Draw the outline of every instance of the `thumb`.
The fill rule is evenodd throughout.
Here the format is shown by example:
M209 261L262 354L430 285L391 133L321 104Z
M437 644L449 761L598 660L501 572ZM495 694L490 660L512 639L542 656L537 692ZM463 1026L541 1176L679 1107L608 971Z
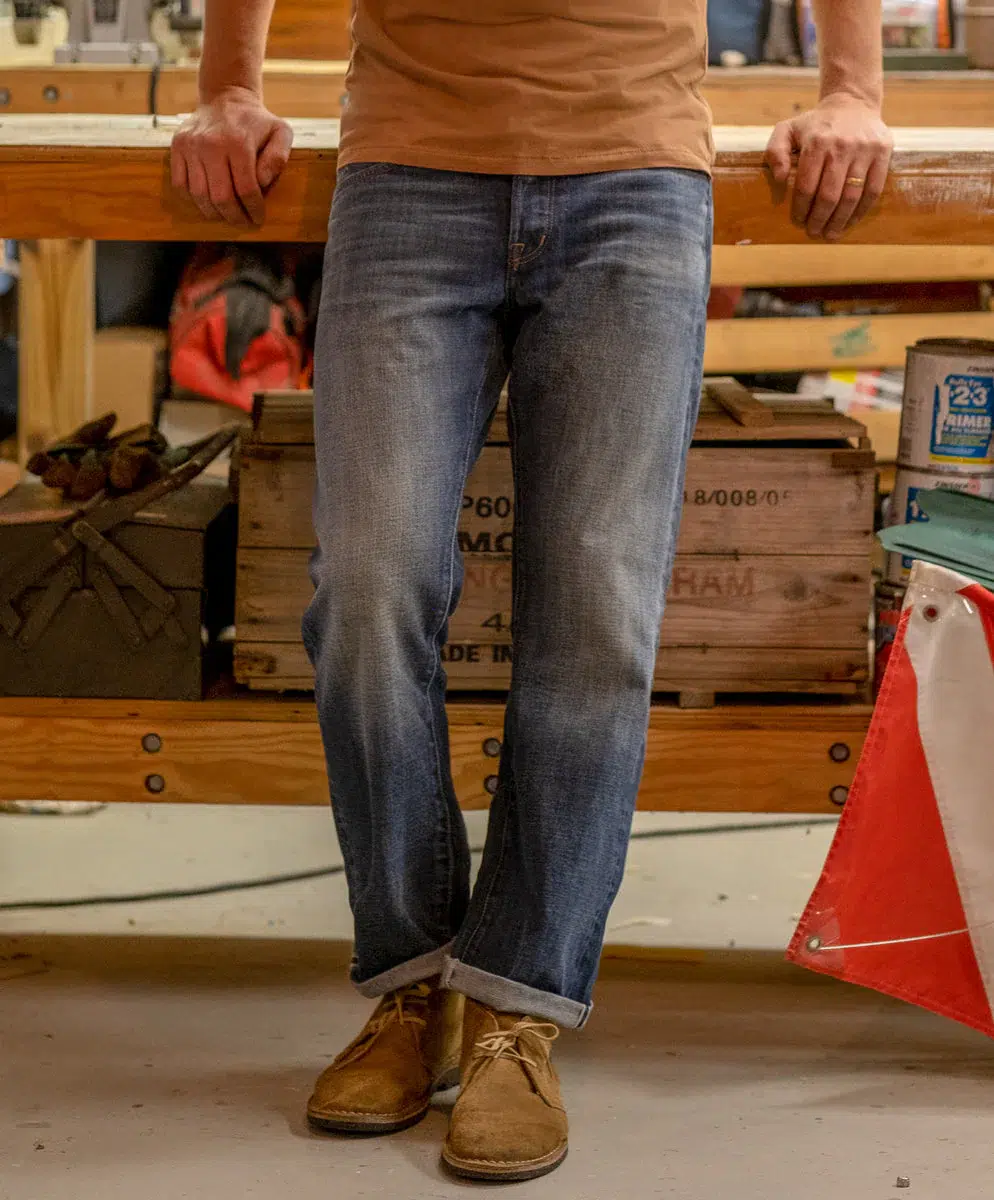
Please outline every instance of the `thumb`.
M266 190L272 185L282 172L288 161L293 137L291 128L284 121L276 121L257 158L256 167L257 180L261 189Z
M774 129L765 152L765 160L771 170L775 180L779 183L785 183L789 177L791 166L791 156L795 143L793 121L782 121Z

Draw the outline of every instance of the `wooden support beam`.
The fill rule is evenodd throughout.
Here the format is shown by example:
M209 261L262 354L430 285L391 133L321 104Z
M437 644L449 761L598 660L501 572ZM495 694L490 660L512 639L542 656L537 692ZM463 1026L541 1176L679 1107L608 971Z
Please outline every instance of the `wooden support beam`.
M149 66L106 64L49 64L42 66L0 66L0 84L7 92L2 114L36 113L174 114L191 111L197 99L196 65L164 65L155 81ZM319 25L317 37L285 37L275 23L264 68L265 94L270 108L288 118L339 117L348 57L348 40L338 35L328 36L328 21L310 22L311 29ZM884 116L891 126L989 127L994 106L994 71L945 72L888 72L885 85ZM702 90L718 125L771 125L813 106L819 97L816 70L773 67L737 69L710 68ZM322 46L339 48L340 53L330 58L314 58ZM296 24L299 31L307 28L307 21Z
M884 91L884 118L891 126L989 127L994 106L994 71L895 71L886 73ZM759 125L772 124L813 107L819 99L818 71L813 68L750 67L738 69L710 68L702 91L711 107L716 124L739 125L746 124Z
M274 58L266 61L263 70L264 97L270 109L286 119L327 119L340 117L348 61L325 62L291 61ZM167 66L160 70L156 91L154 112L164 116L191 112L197 105L197 82L195 69L191 67Z
M267 222L260 228L238 231L203 220L189 200L171 190L168 174L168 147L173 127L168 122L155 129L147 118L77 118L49 121L28 117L0 118L0 168L5 184L0 196L0 227L8 237L87 237L130 240L253 240L321 242L325 237L336 164L337 122L296 122L296 147L286 172L270 194ZM877 210L849 236L852 243L989 245L994 218L994 130L899 130L899 148L885 195ZM785 190L774 186L761 162L766 129L717 129L718 156L715 171L716 242L720 244L807 244L806 234L789 222Z
M83 423L92 415L91 404L95 297L94 268L94 244L91 240L58 240L24 241L20 245L19 323L19 389L18 454L22 465L31 454Z
M750 245L746 246L714 246L712 269L712 287L776 287L866 283L907 282L953 280L994 280L994 246L977 245L971 246L890 245L872 246L810 242L799 246Z
M0 800L37 796L62 800L297 805L327 804L328 791L324 761L313 704L283 700L235 700L192 702L18 700L0 697ZM653 707L639 807L645 810L836 813L851 781L870 715L865 705L824 707L721 707L700 711ZM484 754L484 742L502 736L502 705L451 703L449 707L453 771L460 801L465 808L485 808L490 800L485 781L496 772L497 760ZM152 754L143 749L143 737L157 733L162 749ZM154 792L147 779L160 775L164 788Z
M15 114L35 114L45 116L72 114L150 114L152 70L149 66L96 64L53 64L27 66L0 66L0 85L6 93L6 101L0 111L4 117ZM195 69L183 68L183 75L195 81Z
M0 66L0 84L8 94L3 113L148 113L150 67L109 64L50 64L42 66ZM317 36L286 36L279 22L279 2L264 69L267 103L286 118L339 116L341 91L349 53L348 38L331 30L327 19L295 22L298 30L317 30ZM888 72L885 86L884 117L892 126L989 127L994 104L994 71ZM710 68L702 89L718 125L771 125L813 106L818 100L818 72L808 68L754 67L743 69ZM196 97L196 65L163 66L158 79L158 114L188 111ZM321 48L338 49L336 54L320 56Z
M907 347L922 337L961 337L994 338L994 313L966 312L882 315L878 316L711 320L707 325L704 365L705 373L726 374L892 368L904 366Z

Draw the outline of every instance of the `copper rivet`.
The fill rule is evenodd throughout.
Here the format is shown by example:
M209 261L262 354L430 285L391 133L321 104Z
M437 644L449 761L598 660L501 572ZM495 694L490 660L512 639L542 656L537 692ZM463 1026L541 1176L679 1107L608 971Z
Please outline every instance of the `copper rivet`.
M161 794L165 789L165 782L164 777L158 774L149 774L145 780L145 786L147 791L153 794Z
M842 785L836 785L830 789L829 796L832 803L840 807L846 803L849 792L849 787Z
M484 781L484 787L487 793L491 795L496 794L498 783L498 777L495 775L488 775Z
M158 753L162 747L162 739L157 733L148 733L142 737L142 747L145 752L151 754Z
M837 742L830 746L829 755L832 761L839 763L848 761L851 755L851 749L846 743Z

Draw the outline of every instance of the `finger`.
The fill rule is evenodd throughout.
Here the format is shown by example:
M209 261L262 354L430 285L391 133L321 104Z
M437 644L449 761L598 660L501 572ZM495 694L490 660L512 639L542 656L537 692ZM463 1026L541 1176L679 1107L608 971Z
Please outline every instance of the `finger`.
M807 221L815 196L818 191L825 163L826 154L824 148L815 142L802 147L795 178L792 205L792 219L796 225L804 225Z
M181 147L177 147L174 143L171 149L170 158L171 179L172 185L175 189L184 191L188 189L188 177L186 161Z
M269 137L259 153L256 164L256 173L259 185L264 191L270 187L280 175L288 162L293 138L292 129L284 122L280 121L276 123Z
M203 162L197 155L192 155L187 159L188 191L202 214L207 220L216 221L220 219L220 215L214 207L211 201L207 173Z
M233 225L249 225L249 219L237 196L228 157L223 151L217 151L206 162L207 177L211 202L223 220Z
M891 153L887 151L874 159L866 174L866 181L861 198L849 222L850 227L860 221L876 203L882 195L888 175Z
M230 156L230 171L237 199L253 224L259 225L263 223L265 216L265 207L264 198L258 182L255 165L255 158L251 147L247 144L242 148Z
M850 162L844 182L841 196L835 209L824 226L823 235L827 240L838 240L846 229L864 194L873 160L868 157L861 157Z
M772 172L774 179L781 184L788 179L791 167L791 158L793 147L793 127L789 121L782 121L775 127L768 143L764 157Z
M809 236L818 238L822 235L829 220L841 201L847 180L852 175L849 157L826 159L817 190L809 211L806 226Z

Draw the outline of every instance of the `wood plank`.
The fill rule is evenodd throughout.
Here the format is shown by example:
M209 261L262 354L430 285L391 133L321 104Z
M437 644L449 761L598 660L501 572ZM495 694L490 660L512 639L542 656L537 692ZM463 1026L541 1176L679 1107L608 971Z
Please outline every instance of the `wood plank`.
M994 72L973 70L964 72L930 71L888 71L885 76L884 99L884 118L892 127L916 126L989 127L994 101ZM813 107L819 96L818 71L813 68L750 67L738 69L710 68L705 80L703 90L717 124L771 125Z
M867 282L907 282L953 280L994 280L994 246L869 246L810 242L802 246L714 246L712 265L712 287L775 287L862 283Z
M874 472L859 451L751 446L727 447L697 444L689 455L678 549L679 554L806 554L816 550L842 555L868 554L873 538Z
M969 313L931 313L849 317L733 319L708 321L704 369L710 373L745 373L775 371L809 371L904 367L907 347L923 337L994 337L994 313L975 312Z
M267 445L286 445L301 444L313 446L314 438L314 396L311 390L290 390L274 389L255 395L253 405L251 442Z
M348 61L290 61L273 57L264 62L263 73L264 98L268 107L286 119L305 118L338 118L341 114ZM155 112L164 116L191 112L196 107L198 95L196 67L166 66L161 69L157 88ZM148 111L120 109L119 111Z
M770 425L751 427L747 441L795 442L800 441L838 443L863 437L867 431L861 423L836 411L830 401L822 398L787 396L779 393L757 392L757 397L772 410L773 420ZM313 445L313 392L300 390L289 392L265 392L256 397L256 425L253 441L265 445ZM694 436L695 442L742 442L743 430L725 411L708 396L705 388L702 396L698 421ZM502 398L491 426L489 441L497 443L507 443L505 402Z
M814 547L837 554L867 553L872 541L876 475L862 450L750 447L695 444L690 451L679 545L679 553L807 554ZM314 448L305 446L269 447L247 444L241 460L239 545L246 548L313 548L312 503L314 484ZM487 446L466 483L460 530L460 547L464 552L507 553L511 552L514 508L510 453L506 446Z
M868 649L848 650L801 647L788 651L758 647L663 646L658 653L654 687L660 692L678 692L692 687L737 693L800 692L834 694L857 694L869 678ZM235 673L239 682L271 691L312 691L314 686L313 671L301 641L277 643L239 643L235 655ZM444 649L443 656L450 689L471 690L505 690L510 686L512 661L510 645L451 641Z
M267 103L284 117L338 116L348 55L346 21L339 31L324 14L325 5L312 4L316 16L309 18L299 9L304 0L284 0L277 5L264 71ZM5 113L148 113L150 67L108 64L53 64L33 67L5 66L0 70L0 82L11 94ZM885 119L894 126L987 127L994 104L994 73L986 71L961 72L888 72L885 91ZM710 68L702 89L718 125L771 125L813 106L818 100L817 71L804 68L752 67L740 70ZM171 114L190 111L197 101L196 65L168 65L159 71L157 112ZM341 54L330 59L314 57L323 45L340 47ZM281 17L284 2L299 10Z
M93 332L95 307L94 242L62 239L22 242L20 247L19 324L19 404L18 423L19 455L22 465L35 452L92 417Z
M739 426L750 427L772 425L774 420L771 410L754 396L746 387L733 378L713 378L706 381L704 385L705 394L719 405Z
M17 116L0 118L0 167L6 184L0 196L0 225L10 237L88 237L130 240L213 240L324 241L335 172L337 121L295 122L296 147L287 170L270 193L267 220L262 227L243 230L220 226L201 217L190 200L171 191L167 168L168 143L174 126L168 119L153 128L148 118L72 117L56 121ZM988 244L994 216L994 130L900 130L894 167L881 205L848 236L851 243L908 245L913 243ZM716 242L720 244L757 243L805 244L808 236L789 222L786 189L773 186L761 160L768 129L716 129L718 153L715 170Z
M806 555L677 555L662 631L662 645L750 646L789 649L798 646L862 649L868 635L869 559L865 556ZM238 555L236 617L239 642L297 641L301 617L312 595L306 550L241 550ZM509 641L511 613L511 572L510 555L465 555L463 596L449 627L450 640L485 644Z
M3 109L3 114L146 114L152 111L150 105L152 71L149 66L97 64L54 64L23 66L3 65L0 69L0 86L6 89L9 98ZM189 78L196 96L195 68L180 69Z
M859 422L835 410L830 400L757 393L772 408L773 424L750 428L747 435L719 406L711 404L705 394L702 403L694 436L697 443L747 442L751 443L814 442L824 442L842 445L859 439L865 435L865 427Z
M831 443L862 438L867 433L863 424L838 412L830 400L818 397L789 395L759 390L753 395L773 413L771 422L751 427L745 436L739 424L708 393L709 378L704 379L694 442L748 441L802 441ZM251 442L266 447L290 445L313 446L313 392L308 390L274 390L256 394ZM488 444L507 444L507 389L505 385L489 431Z
M328 793L324 761L313 706L265 700L177 704L165 702L33 701L0 698L0 801L41 793L53 799L232 804L326 805ZM690 811L839 812L829 797L832 788L849 787L868 722L870 709L859 705L835 706L722 707L694 712L655 706L651 712L646 766L638 802L641 809ZM485 739L502 735L503 707L495 704L449 704L454 779L463 806L483 809L490 799L482 782L493 772L495 760L482 753ZM142 750L142 737L157 732L163 748L154 755ZM150 794L145 783L150 774L160 774L165 785L161 793ZM849 748L848 761L836 764L828 751L837 743Z

